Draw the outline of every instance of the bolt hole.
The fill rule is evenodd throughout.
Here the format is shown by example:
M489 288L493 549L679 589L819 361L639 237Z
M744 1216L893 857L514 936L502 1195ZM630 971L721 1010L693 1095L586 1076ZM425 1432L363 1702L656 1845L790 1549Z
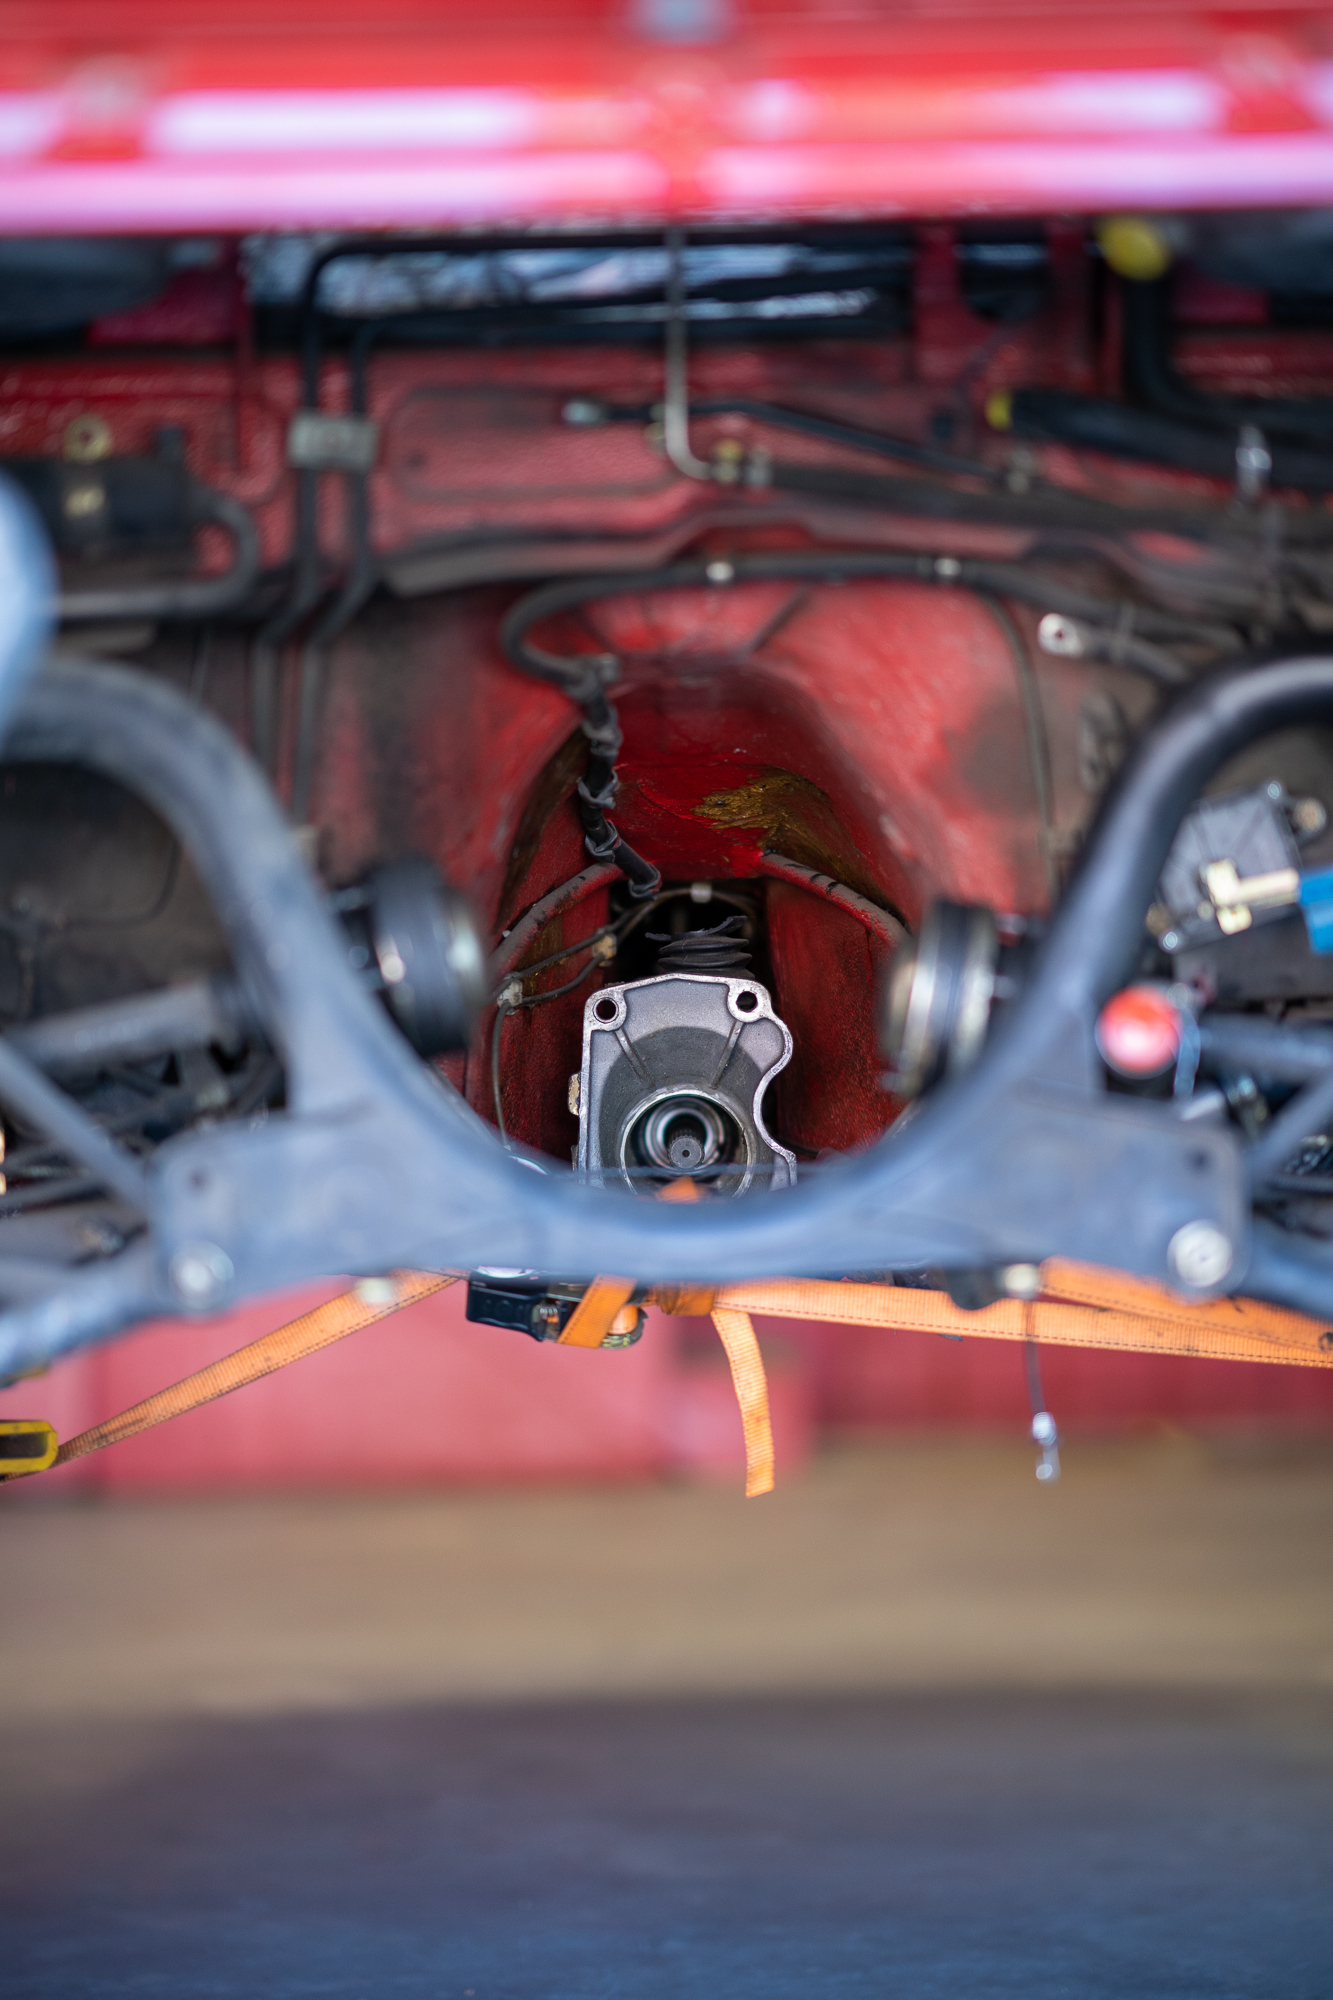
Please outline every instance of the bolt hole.
M1195 1149L1190 1152L1187 1157L1189 1167L1195 1171L1200 1172L1207 1171L1211 1163L1211 1157L1206 1151Z
M735 1003L738 1011L745 1013L752 1013L756 1011L759 1005L758 997L753 991L746 990L737 994Z
M594 1013L596 1018L601 1021L606 1022L614 1021L618 1010L616 1001L609 997L604 997L595 1002Z
M200 1169L194 1169L189 1176L189 1186L196 1191L201 1191L207 1187L209 1178L207 1171Z

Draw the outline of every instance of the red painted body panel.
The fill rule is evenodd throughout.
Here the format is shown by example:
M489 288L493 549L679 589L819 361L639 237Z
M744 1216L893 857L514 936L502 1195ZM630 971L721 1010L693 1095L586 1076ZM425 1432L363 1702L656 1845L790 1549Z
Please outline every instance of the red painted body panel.
M1333 185L1333 78L1327 8L1297 4L1095 10L977 4L900 13L791 4L704 7L694 43L673 42L669 12L652 7L510 4L478 14L461 6L327 7L305 0L282 8L84 4L84 0L11 0L0 23L0 208L11 231L154 230L404 226L547 219L1065 211L1097 208L1281 204L1327 200Z

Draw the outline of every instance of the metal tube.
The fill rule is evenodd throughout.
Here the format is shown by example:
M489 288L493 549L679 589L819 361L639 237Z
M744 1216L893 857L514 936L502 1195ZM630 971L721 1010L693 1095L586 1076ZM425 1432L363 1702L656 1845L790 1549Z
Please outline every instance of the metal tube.
M148 1192L146 1170L136 1158L114 1143L78 1105L55 1086L4 1038L0 1036L0 1102L37 1129L75 1161L87 1167L107 1190L117 1193L143 1213L148 1213Z
M135 1062L164 1052L217 1045L225 1049L235 1048L254 1030L238 982L225 976L210 980L197 980L153 992L48 1016L9 1030L6 1040L32 1063L49 1074L91 1073L110 1064Z
M45 533L34 509L11 481L0 478L0 731L2 735L44 653L50 630L50 602L54 588L54 565Z
M1201 1056L1215 1064L1284 1081L1303 1082L1324 1074L1333 1066L1333 1035L1310 1029L1296 1029L1250 1016L1204 1015L1199 1024Z

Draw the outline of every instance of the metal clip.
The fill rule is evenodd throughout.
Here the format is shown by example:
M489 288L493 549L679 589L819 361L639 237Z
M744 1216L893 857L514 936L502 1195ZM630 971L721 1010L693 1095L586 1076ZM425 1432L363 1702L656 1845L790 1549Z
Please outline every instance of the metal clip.
M1272 455L1263 432L1256 424L1244 424L1240 427L1235 454L1236 484L1236 498L1243 505L1256 505L1266 492L1273 469Z
M1040 1458L1035 1468L1035 1476L1040 1483L1052 1483L1060 1478L1059 1435L1055 1419L1048 1410L1041 1409L1032 1416L1031 1433L1033 1440L1040 1448Z
M1055 657L1068 658L1082 658L1087 656L1089 649L1087 628L1077 620L1063 613L1051 612L1043 615L1038 624L1038 643L1044 652Z
M1024 1317L1025 1323L1024 1356L1025 1372L1032 1414L1030 1435L1040 1450L1040 1457L1035 1468L1035 1477L1040 1484L1052 1484L1060 1478L1059 1433L1055 1418L1047 1408L1042 1387L1038 1346L1033 1334L1032 1305L1025 1301Z
M1276 870L1249 878L1240 879L1233 859L1222 859L1203 865L1198 873L1220 928L1225 935L1232 935L1248 929L1252 923L1254 906L1278 907L1299 902L1301 890L1301 874L1294 868Z
M364 474L372 470L378 455L380 428L377 422L365 417L332 415L314 411L299 411L290 421L287 442L288 464L296 469L314 471L341 471Z

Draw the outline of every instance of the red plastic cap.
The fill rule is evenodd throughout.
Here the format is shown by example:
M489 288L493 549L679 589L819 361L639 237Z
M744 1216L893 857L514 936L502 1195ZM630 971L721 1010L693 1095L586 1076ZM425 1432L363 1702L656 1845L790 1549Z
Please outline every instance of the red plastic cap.
M1109 1068L1122 1077L1143 1079L1159 1076L1175 1065L1181 1045L1181 1021L1179 1011L1162 989L1147 985L1135 985L1121 990L1106 1003L1097 1021L1096 1038L1098 1049Z

